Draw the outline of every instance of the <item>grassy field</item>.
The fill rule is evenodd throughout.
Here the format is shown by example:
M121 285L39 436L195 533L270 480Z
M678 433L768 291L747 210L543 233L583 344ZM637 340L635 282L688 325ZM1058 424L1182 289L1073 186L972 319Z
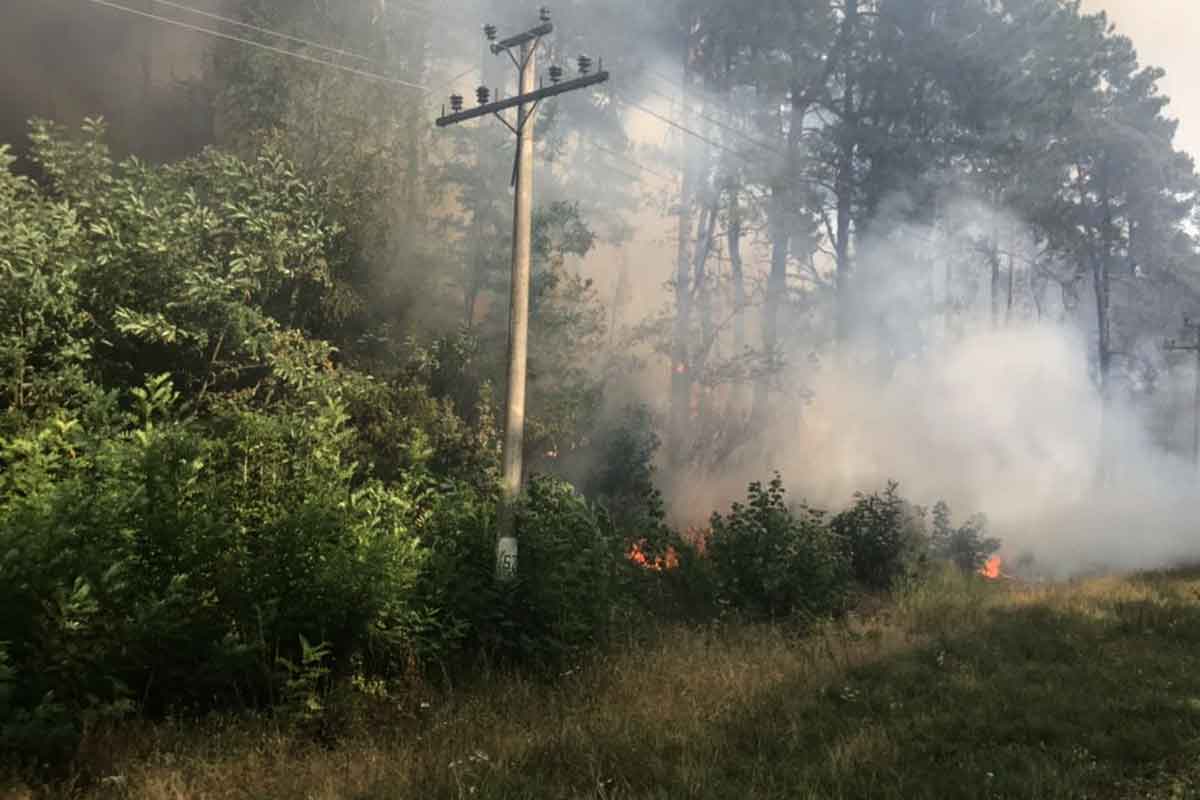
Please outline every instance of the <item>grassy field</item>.
M411 698L405 704L346 719L334 745L283 732L268 723L214 721L203 724L129 725L89 740L78 769L93 778L55 789L55 796L165 800L179 798L356 798L1075 798L1200 798L1200 570L1035 587L943 576L879 611L799 638L775 626L639 632L610 655L583 664L549 684L501 676L469 690ZM40 796L26 789L12 789L13 798Z

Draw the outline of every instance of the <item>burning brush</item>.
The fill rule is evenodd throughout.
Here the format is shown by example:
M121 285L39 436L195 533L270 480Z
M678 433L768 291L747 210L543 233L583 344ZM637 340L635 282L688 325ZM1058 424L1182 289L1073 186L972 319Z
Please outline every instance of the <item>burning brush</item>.
M643 539L633 544L627 554L627 558L633 563L645 569L658 572L675 569L680 565L676 549L669 545L663 555L657 556L649 556L646 550L647 540Z
M990 580L1012 579L1012 576L1006 574L1002 571L1003 563L1002 559L997 556L991 556L979 570L979 574Z

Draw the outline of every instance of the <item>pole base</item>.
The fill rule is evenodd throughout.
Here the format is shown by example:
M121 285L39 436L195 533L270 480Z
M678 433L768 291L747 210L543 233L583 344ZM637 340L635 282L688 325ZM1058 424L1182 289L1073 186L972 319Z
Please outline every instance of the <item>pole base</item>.
M499 538L497 545L496 577L502 581L510 581L516 578L518 562L518 543L516 538L512 537Z

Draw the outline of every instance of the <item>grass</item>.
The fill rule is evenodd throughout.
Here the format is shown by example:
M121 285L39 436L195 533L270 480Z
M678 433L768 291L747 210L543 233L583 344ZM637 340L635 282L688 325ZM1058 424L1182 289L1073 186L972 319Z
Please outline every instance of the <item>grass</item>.
M881 611L799 637L777 626L672 629L636 637L551 682L497 675L468 690L411 698L403 705L340 716L342 736L332 744L248 720L128 724L90 738L79 760L79 778L40 793L14 788L12 798L48 796L150 800L185 798L367 800L381 798L948 798L1200 798L1200 570L1039 586L997 585L945 575L905 594Z

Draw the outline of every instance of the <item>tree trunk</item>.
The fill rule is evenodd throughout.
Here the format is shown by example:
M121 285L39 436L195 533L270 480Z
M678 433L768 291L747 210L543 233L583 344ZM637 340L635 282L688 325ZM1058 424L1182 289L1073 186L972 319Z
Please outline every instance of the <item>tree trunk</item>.
M1093 279L1097 318L1098 346L1098 366L1101 395L1108 396L1110 387L1110 374L1112 361L1111 324L1110 276L1105 257L1093 261Z
M1011 325L1014 302L1015 280L1015 262L1013 254L1009 253L1007 260L1008 264L1008 274L1007 301L1005 317L1005 326Z
M849 298L852 267L849 255L851 220L852 216L850 172L853 160L852 145L843 144L837 171L836 184L837 201L835 253L836 266L836 316L835 329L837 342L844 342L850 337L850 322L851 306Z
M610 346L615 346L617 333L625 319L625 311L632 298L632 290L629 273L629 257L627 247L622 247L619 252L618 259L618 279L614 290L610 334Z
M691 386L688 339L691 325L691 287L690 254L691 234L693 228L690 166L686 166L680 194L678 217L677 263L674 289L675 293L676 314L673 329L671 367L671 455L677 462L681 456L685 431L689 414Z
M1108 480L1109 455L1108 427L1113 397L1113 388L1111 384L1111 370L1113 358L1111 335L1111 298L1110 263L1113 253L1112 231L1113 223L1106 176L1101 189L1103 216L1099 233L1100 249L1098 253L1093 251L1091 261L1093 283L1097 320L1097 362L1101 409L1098 478L1101 483Z
M840 57L847 60L843 68L843 94L840 112L842 129L835 175L836 215L835 262L837 295L835 331L838 343L847 341L851 333L851 318L850 286L853 268L850 259L850 243L853 209L854 166L856 150L853 128L857 123L857 112L854 99L855 84L848 60L853 48L859 17L859 0L846 0Z
M999 325L1001 295L1001 261L997 241L994 235L987 243L987 257L991 272L990 291L991 320L992 328L997 329Z
M713 192L702 210L693 268L693 282L699 316L701 345L692 358L692 382L702 376L710 353L715 343L715 322L713 318L712 285L708 278L707 264L712 248L718 214L719 195ZM697 416L700 421L704 421L709 410L706 395L703 390L697 404Z
M745 351L745 323L746 291L741 251L742 221L740 202L740 189L735 183L730 190L727 241L730 259L732 287L734 299L733 347L735 355L741 356Z
M690 401L692 384L689 343L692 296L690 247L693 229L693 207L696 176L693 162L695 149L686 138L682 151L684 159L677 213L678 224L675 284L674 288L676 312L672 335L671 364L670 420L668 435L668 458L677 465L682 463L686 433L690 414ZM686 121L688 100L686 90L691 78L691 67L694 53L690 33L685 57L683 109Z
M766 419L769 396L769 385L771 374L779 364L779 341L778 332L780 307L786 288L786 273L790 242L786 217L787 203L785 197L786 190L776 184L773 188L768 211L768 225L771 242L771 261L763 313L762 330L762 345L767 368L755 384L753 415L756 421L761 422Z

